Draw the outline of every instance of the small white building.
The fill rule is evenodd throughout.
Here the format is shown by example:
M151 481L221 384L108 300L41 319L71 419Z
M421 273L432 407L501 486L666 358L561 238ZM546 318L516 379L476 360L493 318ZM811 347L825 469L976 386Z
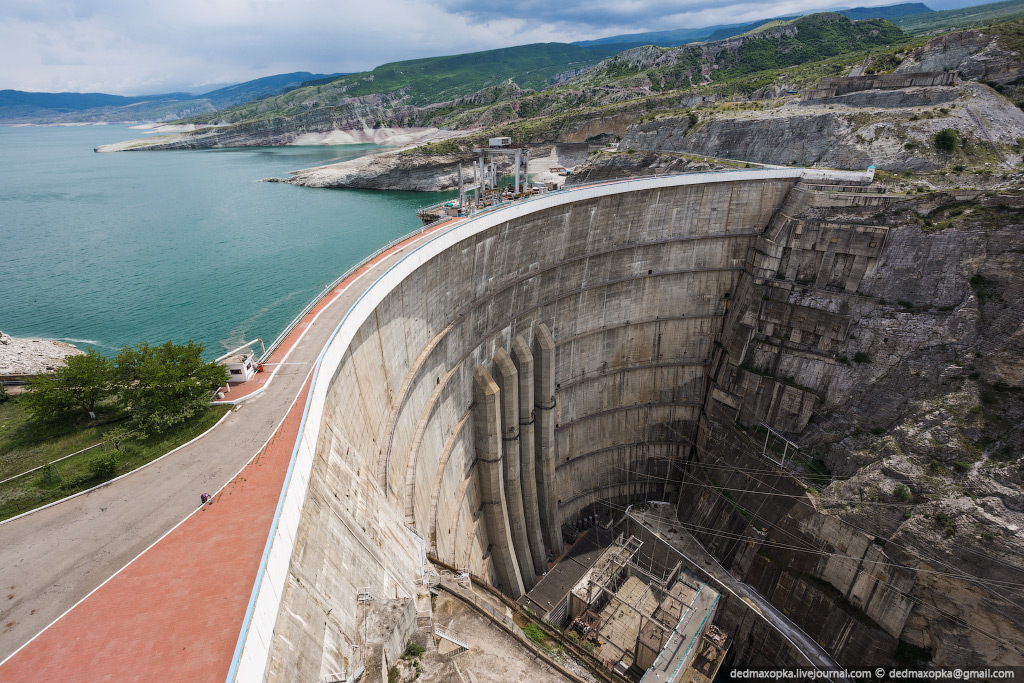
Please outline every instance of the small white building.
M235 383L239 383L247 381L253 377L258 371L258 365L252 354L239 354L227 358L223 360L223 364L227 369L229 373L229 382Z

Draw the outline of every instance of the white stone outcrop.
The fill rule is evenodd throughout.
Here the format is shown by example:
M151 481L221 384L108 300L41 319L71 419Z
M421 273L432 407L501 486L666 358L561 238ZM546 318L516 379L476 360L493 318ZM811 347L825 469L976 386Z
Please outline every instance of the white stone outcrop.
M85 353L69 343L44 339L18 339L0 331L0 377L11 375L31 375L52 373L63 364L66 357L73 355L81 355Z

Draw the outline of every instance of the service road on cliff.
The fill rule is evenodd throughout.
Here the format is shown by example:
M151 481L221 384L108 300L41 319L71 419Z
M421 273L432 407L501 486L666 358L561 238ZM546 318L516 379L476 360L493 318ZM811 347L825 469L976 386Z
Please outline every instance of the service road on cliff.
M411 237L369 261L327 295L286 340L287 358L275 366L273 379L255 395L248 398L203 437L141 469L97 489L0 524L0 662L19 649L196 510L203 492L214 493L229 482L275 433L304 384L316 360L349 308L377 277L423 242L451 230L463 221L458 218Z

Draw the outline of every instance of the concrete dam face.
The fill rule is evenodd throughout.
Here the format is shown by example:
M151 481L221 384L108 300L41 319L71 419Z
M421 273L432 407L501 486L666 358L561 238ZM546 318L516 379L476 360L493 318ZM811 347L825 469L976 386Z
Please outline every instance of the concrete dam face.
M714 456L730 461L715 427L729 420L799 434L815 403L810 378L782 383L737 358L771 362L773 327L804 348L819 378L827 376L831 346L847 332L849 315L766 301L766 280L813 283L853 292L880 253L885 229L799 221L792 217L817 202L853 202L840 193L817 192L797 169L627 181L547 196L475 218L420 244L370 288L339 328L319 363L291 473L239 656L238 679L313 680L325 672L350 671L358 660L374 671L400 654L424 609L423 567L428 556L482 578L512 598L521 597L562 551L560 526L647 500L678 501L679 517L743 535L734 519L695 478L681 476L689 460ZM911 608L897 591L913 579L893 574L884 585L852 592L849 601L877 621L875 629L840 621L819 628L844 633L834 650L890 653ZM770 584L772 571L741 543L715 544L719 559ZM813 509L797 515L791 502L764 515L800 518L802 533L861 542L860 536L836 520L829 529L813 529ZM859 567L802 567L845 591L863 578ZM754 649L758 627L736 606L731 618Z

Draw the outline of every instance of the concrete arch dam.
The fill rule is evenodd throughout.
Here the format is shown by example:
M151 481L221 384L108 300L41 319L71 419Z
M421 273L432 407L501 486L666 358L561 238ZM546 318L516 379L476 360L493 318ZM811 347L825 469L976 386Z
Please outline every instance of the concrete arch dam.
M780 210L816 172L779 169L634 180L552 194L474 217L423 244L376 281L350 311L321 356L273 534L236 656L236 680L312 680L325 671L349 671L358 660L373 666L372 653L358 651L383 622L367 615L388 608L394 613L377 641L400 651L415 625L416 597L426 554L483 577L514 598L528 590L562 548L560 525L593 513L596 505L672 499L679 494L679 469L696 443L705 402L729 400L709 376L732 307L757 267L757 241L782 220ZM866 181L867 174L838 172L834 181ZM865 265L851 256L846 278ZM798 404L788 418L801 420Z

